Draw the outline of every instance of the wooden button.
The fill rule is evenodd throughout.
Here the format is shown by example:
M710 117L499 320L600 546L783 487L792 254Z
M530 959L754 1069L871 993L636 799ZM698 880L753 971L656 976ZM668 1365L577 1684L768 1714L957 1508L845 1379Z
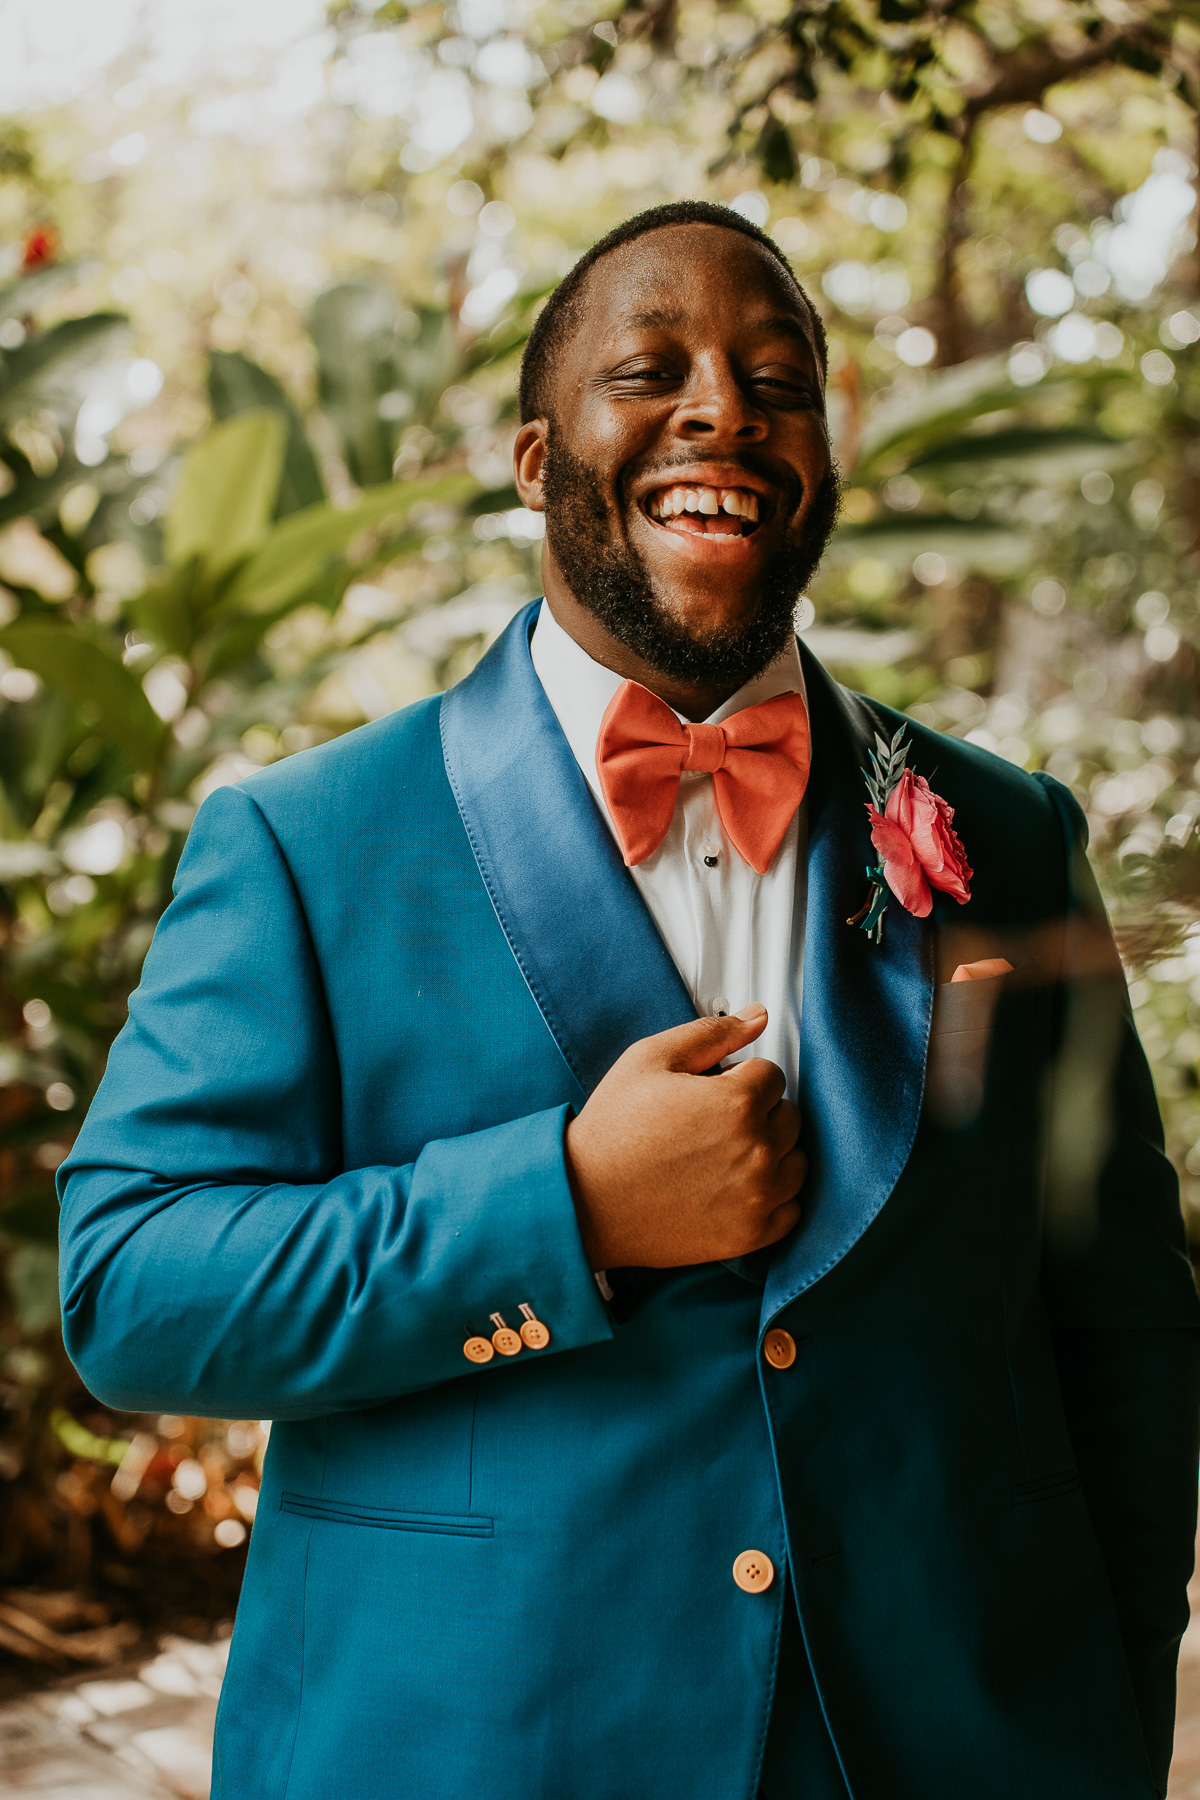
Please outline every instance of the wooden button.
M494 1355L493 1345L487 1338L480 1336L473 1336L464 1343L463 1350L464 1355L472 1362L481 1364L490 1361Z
M543 1349L550 1343L551 1335L545 1324L535 1318L526 1320L520 1328L520 1337L528 1347L537 1350Z
M509 1327L501 1327L492 1334L492 1343L497 1351L504 1356L513 1356L519 1353L523 1347L520 1335Z
M786 1369L794 1363L797 1354L795 1341L789 1332L780 1328L773 1328L767 1332L763 1342L763 1353L769 1364L778 1369Z
M746 1550L738 1556L733 1565L733 1577L739 1588L748 1593L759 1593L768 1589L773 1583L775 1571L771 1559L763 1553L756 1550Z

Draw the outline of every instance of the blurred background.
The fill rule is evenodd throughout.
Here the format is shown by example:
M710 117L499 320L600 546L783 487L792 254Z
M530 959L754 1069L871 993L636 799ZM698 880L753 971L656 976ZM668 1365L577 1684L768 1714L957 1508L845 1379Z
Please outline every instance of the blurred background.
M0 0L0 1585L0 1687L117 1658L164 1626L202 1633L233 1611L267 1426L110 1414L80 1388L57 1337L53 1180L103 1070L197 804L216 787L452 683L538 587L539 519L520 508L509 478L519 349L540 300L588 243L635 209L680 196L720 199L775 235L827 322L832 342L831 419L846 488L843 523L797 622L837 676L917 718L1069 783L1086 809L1195 1237L1200 1245L1200 634L1195 579L1200 549L1200 264L1196 235L1200 6L1124 0L814 0L426 0L205 0Z

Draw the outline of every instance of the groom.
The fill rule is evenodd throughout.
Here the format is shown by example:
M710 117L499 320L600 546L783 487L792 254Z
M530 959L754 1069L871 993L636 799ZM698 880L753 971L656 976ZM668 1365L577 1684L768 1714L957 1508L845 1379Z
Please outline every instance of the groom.
M200 812L125 1028L62 1181L66 1343L89 1386L111 1406L275 1420L218 1725L214 1793L226 1800L449 1800L510 1791L538 1800L1148 1800L1165 1792L1195 1510L1198 1313L1151 1088L1083 853L1083 817L1065 789L845 692L794 639L790 617L836 517L820 324L773 243L732 211L690 202L637 216L596 246L548 300L525 351L515 473L523 501L546 515L545 590L458 688L212 795Z

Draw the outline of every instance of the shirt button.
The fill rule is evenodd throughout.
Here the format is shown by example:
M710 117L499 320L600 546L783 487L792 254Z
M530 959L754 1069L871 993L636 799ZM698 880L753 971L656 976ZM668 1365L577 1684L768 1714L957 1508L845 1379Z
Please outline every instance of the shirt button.
M763 1342L763 1354L770 1365L777 1369L788 1369L794 1362L797 1354L795 1340L785 1329L775 1328L768 1331Z
M516 1331L506 1327L502 1327L493 1332L492 1343L497 1351L504 1356L512 1356L520 1353L522 1347L522 1339Z
M494 1355L493 1345L488 1339L480 1336L475 1336L470 1338L464 1343L463 1350L464 1355L472 1362L481 1364L490 1361Z
M733 1577L737 1586L747 1593L759 1593L768 1589L773 1583L775 1572L771 1559L763 1553L756 1550L746 1550L737 1557L733 1565Z
M718 866L720 855L720 846L710 841L706 841L700 845L701 855L705 866L711 869Z
M710 1010L712 1015L718 1017L727 1017L730 1012L730 1004L727 998L723 996L718 996L712 1001Z

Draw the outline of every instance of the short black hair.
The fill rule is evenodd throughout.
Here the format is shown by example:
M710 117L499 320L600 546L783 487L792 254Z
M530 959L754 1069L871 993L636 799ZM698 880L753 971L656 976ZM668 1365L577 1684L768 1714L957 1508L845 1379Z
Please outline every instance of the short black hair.
M597 241L576 263L548 297L526 341L521 364L519 399L521 421L550 416L549 373L553 357L562 349L580 320L582 291L589 272L600 259L616 249L652 231L674 225L705 224L736 231L762 245L775 258L810 316L823 373L827 371L828 351L823 323L781 249L763 230L730 207L708 201L692 200L663 204L635 214Z

